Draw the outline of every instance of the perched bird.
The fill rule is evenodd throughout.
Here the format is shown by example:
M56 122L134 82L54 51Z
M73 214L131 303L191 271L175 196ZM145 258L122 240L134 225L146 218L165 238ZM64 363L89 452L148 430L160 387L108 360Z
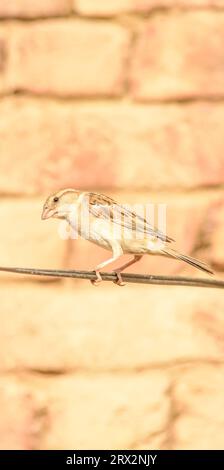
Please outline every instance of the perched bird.
M84 238L112 252L112 257L98 265L95 269L97 279L91 282L95 285L99 284L102 280L100 273L101 270L111 263L117 260L124 254L132 254L133 258L128 262L116 269L117 279L116 283L121 286L124 285L121 274L123 270L137 262L146 254L161 255L183 261L209 274L214 274L211 270L205 263L186 255L180 253L170 247L174 240L155 228L143 217L121 205L108 196L91 192L84 192L72 189L64 189L48 197L44 205L42 215L42 219L54 218L65 219L72 228L80 235Z

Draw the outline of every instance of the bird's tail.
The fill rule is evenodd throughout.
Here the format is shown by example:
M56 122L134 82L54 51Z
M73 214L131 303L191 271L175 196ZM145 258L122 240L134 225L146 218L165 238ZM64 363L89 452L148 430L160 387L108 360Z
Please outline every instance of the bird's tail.
M191 257L180 253L174 250L169 248L164 248L166 249L162 250L165 255L173 258L181 260L202 271L212 275L214 274L210 267L203 262Z

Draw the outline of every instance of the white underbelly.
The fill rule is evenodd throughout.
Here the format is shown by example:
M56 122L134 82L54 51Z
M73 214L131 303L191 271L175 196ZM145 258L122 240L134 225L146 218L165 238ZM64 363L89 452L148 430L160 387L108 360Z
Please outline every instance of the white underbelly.
M68 221L75 231L76 230L81 237L99 246L112 251L112 247L119 244L124 254L125 253L141 254L150 253L154 254L157 253L161 250L161 240L151 237L143 238L141 233L138 238L133 232L126 231L126 236L119 230L119 226L116 224L111 224L111 222L107 220L95 218L88 223L84 223L77 226L79 227L73 225L73 221Z

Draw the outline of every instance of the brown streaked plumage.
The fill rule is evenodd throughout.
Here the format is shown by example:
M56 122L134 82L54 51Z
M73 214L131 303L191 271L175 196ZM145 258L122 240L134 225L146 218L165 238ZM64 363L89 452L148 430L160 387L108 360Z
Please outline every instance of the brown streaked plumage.
M182 254L170 247L171 244L174 240L155 228L144 218L124 206L119 204L111 198L105 195L91 192L84 192L71 189L64 189L48 197L44 205L42 215L42 219L46 219L52 217L66 220L82 237L112 252L113 256L95 268L97 280L91 282L95 285L99 284L102 280L100 272L106 266L120 258L124 254L132 254L133 258L127 263L121 266L115 271L117 275L117 285L124 285L121 275L121 272L128 267L137 262L146 254L160 255L181 260L209 274L213 274L211 270L205 263L186 255Z

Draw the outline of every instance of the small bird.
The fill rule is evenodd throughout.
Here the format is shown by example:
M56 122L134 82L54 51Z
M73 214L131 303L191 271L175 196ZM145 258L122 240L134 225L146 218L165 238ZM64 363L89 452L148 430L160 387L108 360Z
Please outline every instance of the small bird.
M43 206L42 219L54 218L65 219L72 228L78 234L82 237L112 252L112 256L107 260L98 265L95 269L97 280L91 281L93 285L98 285L102 280L100 271L111 263L116 261L124 254L132 254L133 258L128 262L122 265L114 271L118 277L115 283L121 286L125 285L121 275L122 271L140 260L144 254L160 255L181 260L209 274L213 274L210 268L205 263L186 255L180 253L171 247L174 240L155 228L143 217L121 205L108 196L92 192L86 192L73 189L64 189L49 196Z

